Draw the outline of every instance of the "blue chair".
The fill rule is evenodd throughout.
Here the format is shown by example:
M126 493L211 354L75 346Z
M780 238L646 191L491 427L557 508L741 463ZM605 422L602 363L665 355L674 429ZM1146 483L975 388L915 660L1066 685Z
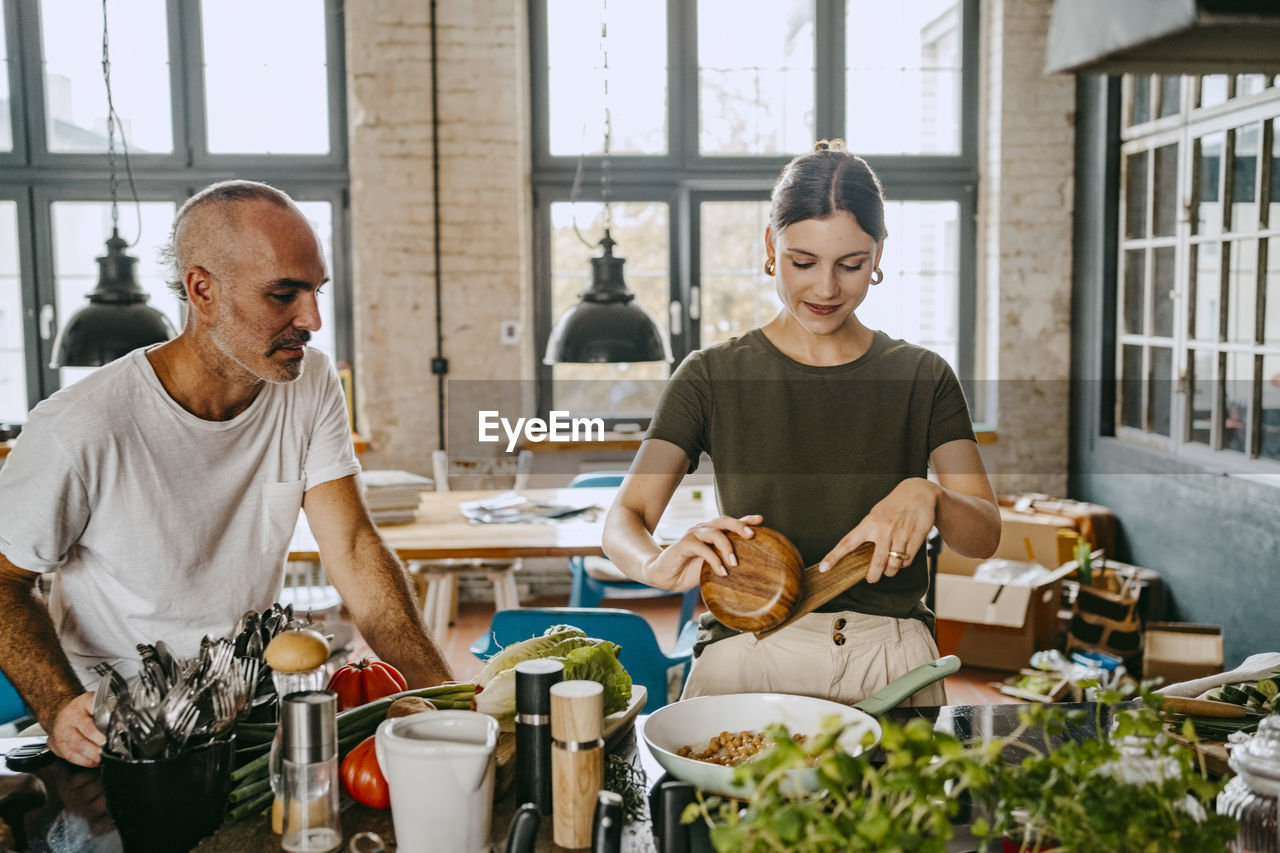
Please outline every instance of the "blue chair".
M673 667L681 666L679 681L674 692L677 697L688 674L697 625L691 621L684 624L674 650L669 654L662 651L651 627L642 617L629 611L604 608L524 608L495 612L489 631L477 639L469 649L480 659L487 659L505 646L540 635L553 625L568 624L580 628L590 636L610 641L620 646L619 659L630 675L633 683L643 685L647 692L645 712L667 705L670 700L668 674Z
M28 717L29 713L16 689L3 673L0 673L0 725L8 724Z
M606 557L572 557L569 562L572 575L572 583L569 601L569 607L591 608L599 607L603 598L631 598L679 595L683 597L678 625L682 626L692 619L700 594L698 587L684 592L655 588L626 578ZM626 472L592 472L579 475L571 481L570 487L617 487L623 480Z

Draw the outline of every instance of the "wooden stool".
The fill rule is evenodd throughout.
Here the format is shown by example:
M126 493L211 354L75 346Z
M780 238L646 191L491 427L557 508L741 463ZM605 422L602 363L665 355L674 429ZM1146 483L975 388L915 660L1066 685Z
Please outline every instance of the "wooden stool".
M521 566L520 559L509 563L489 565L471 563L467 561L448 562L442 561L416 561L412 564L422 598L423 618L437 643L442 645L447 638L449 627L456 614L458 579L460 574L483 575L493 584L495 611L520 608L515 573Z

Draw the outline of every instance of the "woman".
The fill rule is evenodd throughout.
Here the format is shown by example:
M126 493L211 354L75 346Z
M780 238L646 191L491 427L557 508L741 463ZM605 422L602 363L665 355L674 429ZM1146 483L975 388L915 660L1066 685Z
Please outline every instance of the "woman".
M998 545L1001 517L980 458L966 404L954 373L938 355L863 326L855 314L871 288L884 280L879 266L886 236L882 185L864 160L847 152L840 141L824 142L786 165L772 193L772 213L765 235L765 272L776 279L782 310L767 325L688 357L671 378L640 450L606 520L603 549L627 576L655 587L682 590L698 585L703 564L730 578L737 562L727 532L749 537L760 523L779 530L797 546L805 562L831 565L866 541L876 543L868 577L816 611L760 641L753 634L736 634L708 616L703 618L696 658L684 695L760 691L798 693L852 703L870 695L892 679L938 656L932 636L933 616L922 602L928 583L924 542L935 525L948 546L965 556L988 557ZM671 495L705 450L713 462L719 505L727 515L694 527L664 550L651 535ZM914 696L916 704L944 704L946 695L938 683Z

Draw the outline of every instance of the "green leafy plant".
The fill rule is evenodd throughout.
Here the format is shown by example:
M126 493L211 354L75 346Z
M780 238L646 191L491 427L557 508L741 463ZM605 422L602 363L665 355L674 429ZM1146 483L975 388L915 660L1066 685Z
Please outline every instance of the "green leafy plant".
M1190 750L1170 738L1158 698L1143 690L1143 703L1129 703L1105 716L1102 707L1124 701L1128 693L1099 691L1098 719L1116 718L1114 729L1099 739L1074 740L1067 731L1087 714L1034 702L1021 711L1019 728L1007 737L963 742L918 718L902 726L883 719L882 755L850 754L840 747L841 724L833 717L816 736L800 743L782 726L769 729L774 745L760 757L735 768L735 781L755 785L748 802L709 797L690 806L683 819L707 821L716 850L761 853L768 851L944 851L967 799L979 815L970 829L977 838L1009 838L1026 850L1051 850L1072 853L1147 851L1221 851L1237 832L1236 821L1213 814L1212 803L1223 783L1209 778ZM814 768L820 793L799 792L791 781L796 769ZM1183 725L1182 736L1195 740L1191 725Z
M883 721L884 764L874 764L867 753L852 756L837 743L842 730L838 718L832 717L817 734L800 744L782 725L768 730L775 745L757 760L735 767L735 781L754 783L754 793L745 806L734 800L711 798L690 805L685 821L701 817L710 823L710 837L716 850L756 853L767 851L924 851L943 851L952 833L951 823L961 809L960 795L968 789L989 787L993 780L990 769L996 757L992 745L971 749L950 735L934 732L928 722L920 718L901 726ZM807 794L795 790L788 771L813 767L823 794Z
M1103 705L1112 705L1116 722L1108 737L1077 740L1065 736L1068 726L1087 713L1034 703L1020 713L1021 728L1002 740L1028 753L1019 763L993 766L993 786L983 794L990 807L991 825L975 826L975 835L990 833L1012 838L1028 850L1109 851L1120 853L1222 851L1239 829L1235 820L1214 814L1213 802L1224 781L1209 778L1191 750L1171 738L1159 698L1142 689L1142 703L1116 710L1115 705L1132 695L1129 690L1099 690L1099 720ZM1021 736L1030 730L1044 733L1044 743L1061 743L1053 749L1038 749ZM1195 733L1188 720L1180 729L1183 736L1194 743Z

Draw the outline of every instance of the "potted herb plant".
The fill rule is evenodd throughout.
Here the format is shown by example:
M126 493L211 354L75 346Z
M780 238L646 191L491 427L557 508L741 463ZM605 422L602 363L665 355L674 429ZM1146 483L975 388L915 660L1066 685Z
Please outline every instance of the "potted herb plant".
M1104 738L1078 740L1062 736L1075 717L1084 713L1036 703L1020 712L1022 727L1003 740L1027 752L1019 763L992 766L993 785L984 793L990 809L990 826L980 828L1014 841L1018 850L1109 851L1120 853L1223 851L1237 833L1237 821L1213 813L1213 802L1224 781L1209 778L1191 750L1171 738L1158 699L1143 691L1141 703L1114 712L1115 726ZM1099 690L1099 703L1113 706L1127 698L1127 691ZM1043 743L1057 743L1054 748L1036 748L1021 736L1029 730L1043 733ZM1196 739L1189 722L1181 733L1190 740Z
M1075 851L1222 851L1236 833L1236 821L1213 814L1212 803L1222 783L1208 778L1189 750L1168 736L1158 700L1144 693L1145 702L1114 714L1117 723L1103 738L1077 741L1065 734L1082 713L1036 703L1020 712L1020 727L1007 737L967 743L935 730L922 718L902 726L883 720L882 756L851 755L839 747L839 725L834 721L808 740L795 739L781 726L770 731L774 744L764 755L735 769L735 779L755 785L748 802L710 798L691 805L684 819L708 821L712 843L718 851L880 851L944 851L968 800L980 814L970 828L975 837L988 839L988 849ZM817 795L797 794L784 784L787 770L813 766L823 791ZM1100 704L1114 705L1127 697L1116 691L1100 691ZM1024 755L1010 764L1009 755Z

